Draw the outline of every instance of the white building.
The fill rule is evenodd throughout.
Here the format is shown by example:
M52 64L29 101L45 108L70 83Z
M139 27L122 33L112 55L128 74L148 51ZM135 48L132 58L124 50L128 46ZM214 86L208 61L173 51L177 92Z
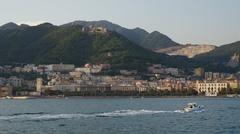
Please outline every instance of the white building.
M136 87L134 85L126 84L118 84L116 85L111 85L111 91L136 91Z
M70 72L74 70L75 68L76 67L72 64L50 64L52 65L48 65L47 68L52 71L55 72Z
M197 91L200 93L205 92L205 95L208 96L217 96L219 92L223 90L227 90L228 88L228 83L222 82L198 82L196 83Z
M23 79L19 78L15 77L17 76L13 76L9 78L8 81L11 86L16 87L22 87Z

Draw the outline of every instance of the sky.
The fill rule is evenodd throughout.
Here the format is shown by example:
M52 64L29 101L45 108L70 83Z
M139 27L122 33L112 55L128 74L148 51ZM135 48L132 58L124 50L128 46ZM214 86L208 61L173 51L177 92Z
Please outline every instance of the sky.
M141 27L149 32L158 31L168 36L175 41L184 44L188 43L197 44L204 44L221 45L231 43L240 40L240 0L0 0L0 25L4 24L8 22L23 23L34 25L44 22L48 22L59 25L77 20L107 20L130 29L137 27Z

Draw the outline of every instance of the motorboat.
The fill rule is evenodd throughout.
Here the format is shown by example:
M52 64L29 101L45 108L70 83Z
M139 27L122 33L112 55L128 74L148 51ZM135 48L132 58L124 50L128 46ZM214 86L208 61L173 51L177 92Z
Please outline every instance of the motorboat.
M186 112L198 111L203 110L204 107L201 105L196 104L198 103L187 103L189 104L185 107L184 108L183 110Z

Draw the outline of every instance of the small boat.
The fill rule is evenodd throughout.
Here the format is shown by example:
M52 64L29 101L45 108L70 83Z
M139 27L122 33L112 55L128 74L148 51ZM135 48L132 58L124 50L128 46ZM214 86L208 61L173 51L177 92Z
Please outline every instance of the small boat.
M196 104L198 103L187 103L189 104L185 107L184 108L183 110L186 112L198 111L203 110L204 107L201 105Z

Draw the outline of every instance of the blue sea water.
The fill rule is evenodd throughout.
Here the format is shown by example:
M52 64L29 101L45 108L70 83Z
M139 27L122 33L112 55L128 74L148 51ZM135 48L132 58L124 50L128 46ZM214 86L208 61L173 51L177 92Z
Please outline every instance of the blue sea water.
M240 99L236 98L135 98L137 99L129 98L70 98L68 99L40 99L18 100L0 100L0 134L169 134L235 134L240 134ZM204 105L205 109L201 111L188 113L182 111L182 109L188 102L195 102L201 105Z

